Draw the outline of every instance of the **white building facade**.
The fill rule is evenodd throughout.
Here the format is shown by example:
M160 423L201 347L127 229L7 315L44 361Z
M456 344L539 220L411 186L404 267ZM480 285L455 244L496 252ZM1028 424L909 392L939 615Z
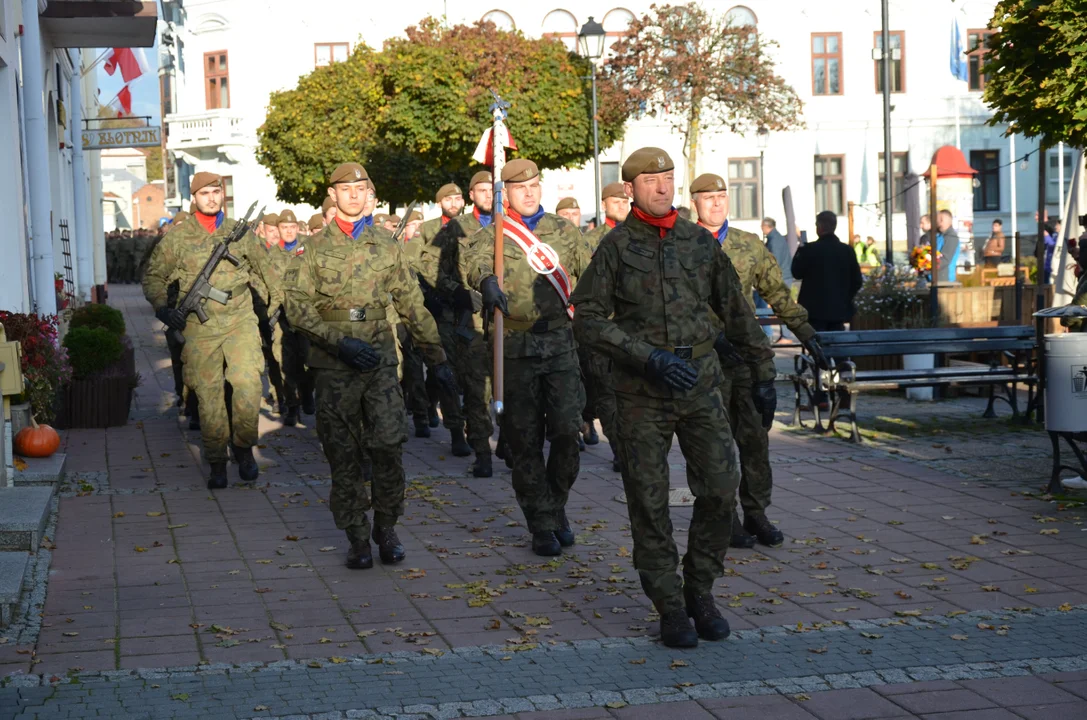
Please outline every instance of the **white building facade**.
M101 167L97 151L83 151L81 138L82 118L97 116L97 84L94 72L84 73L98 55L93 48L152 45L157 23L157 11L154 2L126 2L125 13L118 13L114 3L79 2L70 0L0 0L0 169L0 257L0 309L17 312L56 313L55 273L67 278L70 269L74 296L88 301L94 286L105 284L106 272L102 225ZM70 257L64 257L64 238L70 241Z
M254 159L257 127L263 122L270 93L289 88L318 65L345 59L359 42L375 48L428 15L467 25L484 18L534 37L555 32L573 47L578 29L593 15L612 36L622 33L632 17L649 11L649 1L583 0L575 4L561 0L496 8L492 0L417 0L394 9L377 3L310 3L302 9L293 0L165 0L163 8L170 38L161 44L168 146L180 170L168 185L168 208L188 206L187 179L196 170L211 170L229 178L226 192L239 212L255 200L275 206L275 182ZM705 132L695 172L714 172L731 180L733 224L757 232L762 216L773 216L784 227L782 188L790 186L798 225L813 235L815 213L830 209L842 217L842 239L849 203L854 203L855 233L883 242L885 217L881 203L883 136L882 100L873 51L879 45L880 4L866 0L814 3L807 0L707 0L703 6L736 22L755 23L761 37L776 42L777 69L804 102L804 128L765 136ZM1016 137L1014 155L1002 127L987 126L991 114L981 99L984 83L977 54L970 55L970 81L956 81L950 71L952 21L957 17L965 44L975 44L984 34L995 0L890 0L892 46L900 52L892 67L892 143L896 187L903 189L905 173L924 174L937 147L957 144L979 174L974 203L975 232L984 238L992 219L1001 218L1008 233L1015 224L1026 236L1036 233L1037 153L1026 162L1011 162L1036 149L1036 144ZM664 116L631 121L622 140L601 152L603 184L618 178L620 163L635 149L649 144L667 149L683 170L682 140ZM590 218L594 192L592 162L581 168L544 173L544 206L553 207L560 197L575 196ZM1046 156L1053 169L1046 198L1051 215L1057 215L1059 196L1071 181L1073 153L1066 150L1065 188L1058 188L1056 150ZM905 196L895 197L890 217L897 248L906 248ZM1013 176L1018 187L1014 211L1012 203ZM685 172L677 172L679 200ZM297 206L300 217L312 210Z

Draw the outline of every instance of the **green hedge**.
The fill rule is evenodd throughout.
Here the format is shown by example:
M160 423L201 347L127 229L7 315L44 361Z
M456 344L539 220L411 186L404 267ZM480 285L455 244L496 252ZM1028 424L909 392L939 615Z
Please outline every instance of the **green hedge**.
M119 336L110 330L102 327L79 327L70 329L64 339L63 344L67 350L74 377L83 379L103 371L118 362L123 352L123 345Z
M122 312L105 304L85 304L73 313L69 326L70 329L83 328L103 328L118 336L125 334L126 328Z

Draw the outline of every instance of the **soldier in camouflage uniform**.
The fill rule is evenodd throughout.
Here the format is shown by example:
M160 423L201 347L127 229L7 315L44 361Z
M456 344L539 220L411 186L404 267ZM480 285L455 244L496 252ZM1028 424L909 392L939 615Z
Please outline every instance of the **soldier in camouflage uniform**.
M815 331L807 321L807 311L793 300L775 258L756 234L728 226L729 199L725 179L713 174L702 174L691 185L692 200L699 217L698 223L714 236L733 264L753 314L755 309L754 291L766 300L775 313L815 357L822 358ZM753 379L747 364L735 361L724 361L725 379L719 390L728 407L733 435L739 450L741 465L739 501L745 513L742 526L737 513L733 514L731 543L732 547L751 548L757 541L771 547L782 547L784 536L767 518L766 511L771 502L772 474L769 457L768 429L773 419L773 412L761 418L753 403Z
M134 245L135 267L135 274L134 278L136 282L142 283L151 251L158 237L157 233L153 234L151 230L142 229L137 232Z
M310 415L315 415L315 406L312 375L305 364L310 342L307 337L292 330L284 311L273 329L273 349L283 377L283 388L286 399L287 410L282 422L285 426L292 427L297 424L300 412ZM279 213L276 225L279 238L279 243L268 248L272 261L270 281L281 287L286 273L304 254L304 247L298 236L299 225L294 212L288 209ZM274 315L277 306L273 306L271 311Z
M246 236L232 248L241 263L237 266L221 261L211 278L212 285L231 296L225 305L209 300L203 305L208 317L207 324L188 318L167 303L169 285L176 281L183 294L187 291L214 248L234 227L234 220L226 218L222 208L224 198L221 176L201 171L193 177L191 185L197 212L164 237L152 254L143 283L144 294L156 311L156 316L169 327L183 332L186 340L182 353L186 386L196 391L200 401L200 420L205 454L212 467L208 485L212 489L227 487L228 446L232 446L242 480L254 482L260 473L251 449L257 440L257 426L262 385L260 375L261 360L260 341L249 285L268 295L264 279L249 260L248 249L252 247L251 237ZM224 381L232 386L232 434L224 396Z
M451 351L458 382L463 395L463 411L466 421L468 442L476 457L472 470L474 477L491 477L493 473L492 454L490 444L493 428L490 412L492 351L483 334L483 320L479 313L482 306L480 294L464 285L459 266L462 243L492 223L493 191L492 177L490 171L479 171L473 175L469 184L469 195L473 209L467 214L457 213L442 225L422 225L420 235L424 242L421 247L420 268L422 279L437 295L440 309L439 328L447 354Z
M581 211L577 199L573 197L566 197L560 199L556 206L555 214L565 219L580 230L581 226Z
M715 579L723 575L723 560L729 544L732 509L740 478L738 457L729 427L727 411L718 388L723 380L718 354L731 343L751 367L759 384L774 379L773 353L746 300L735 269L709 232L679 217L674 207L674 165L665 150L645 147L633 153L622 166L622 177L635 204L627 220L605 236L572 299L576 309L575 325L579 341L612 358L618 422L619 452L634 544L634 563L645 591L661 615L661 638L668 647L692 647L702 638L716 641L729 635L729 625L716 608L711 590ZM696 498L683 565L683 582L677 576L678 556L668 509L669 483L668 454L675 433L687 462L689 485ZM760 396L755 405L761 410L766 398Z
M494 274L494 231L486 227L473 235L460 250L461 271L468 284L481 292L484 311L491 318L497 306L506 316L504 327L505 411L500 419L513 464L513 487L532 536L532 551L541 556L558 555L575 540L564 509L580 467L578 436L585 399L568 303L546 277L536 271L525 253L511 237L505 240L503 290ZM531 160L518 158L504 165L501 178L506 185L510 220L521 224L555 251L572 288L587 266L591 255L577 228L561 217L545 212L540 204L541 191L538 168ZM543 453L545 436L551 442L548 458Z
M395 340L386 305L391 301L395 312L408 329L441 383L454 386L453 372L446 362L434 321L424 307L421 291L401 249L382 231L369 226L363 213L365 198L371 187L365 168L354 162L338 166L329 178L329 195L338 207L335 221L309 240L300 262L286 273L286 309L293 328L310 336L309 366L314 369L317 398L317 430L333 474L329 504L337 527L345 531L351 544L346 565L354 569L373 567L369 538L372 527L366 511L374 509L372 534L384 563L398 563L406 557L394 527L403 510L405 482L401 448L406 439L402 419L403 399L397 376ZM364 456L367 452L372 460L372 479L368 484L364 471Z
M119 283L119 263L118 246L120 238L120 233L116 229L106 234L105 240L105 244L107 271L107 282L112 283Z
M285 418L287 410L286 393L282 367L280 362L282 337L270 326L270 318L277 306L272 304L277 301L271 297L272 292L282 293L279 282L268 282L267 295L260 293L256 287L251 288L261 341L261 347L270 386L273 392L269 397L269 403L274 402L281 418ZM276 249L279 245L278 215L274 213L264 213L252 242L253 248L251 258L263 277L273 278L276 276Z
M135 238L130 230L123 230L117 245L118 267L118 282L125 284L129 284L134 281L136 260L135 253Z
M579 345L579 355L587 393L587 405L582 417L589 429L585 439L588 444L595 444L594 418L599 418L603 429L612 447L612 470L619 473L620 467L616 447L617 442L616 423L616 405L611 375L611 359L583 345ZM630 209L630 200L621 181L604 186L601 194L605 218L604 222L583 236L593 253L605 235L626 219Z

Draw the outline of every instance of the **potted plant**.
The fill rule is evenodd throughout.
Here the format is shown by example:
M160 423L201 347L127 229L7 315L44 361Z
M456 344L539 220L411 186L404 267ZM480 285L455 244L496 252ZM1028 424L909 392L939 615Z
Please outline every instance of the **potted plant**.
M119 311L102 304L84 305L73 313L70 328L64 340L72 368L72 378L62 391L56 425L62 428L101 428L127 424L133 391L138 384L132 345L126 334L123 316Z
M31 424L31 415L43 423L53 423L56 411L55 407L58 390L68 382L71 376L71 369L65 348L58 344L58 315L47 316L0 311L0 322L3 326L7 339L20 341L22 349L21 368L24 379L24 392L15 398L12 407L13 435Z

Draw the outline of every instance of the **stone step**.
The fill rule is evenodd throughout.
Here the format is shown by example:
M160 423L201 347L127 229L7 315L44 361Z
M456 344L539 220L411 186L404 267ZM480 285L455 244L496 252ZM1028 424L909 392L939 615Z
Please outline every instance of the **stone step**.
M0 551L36 551L40 545L45 527L48 520L54 489L53 485L0 488Z
M20 458L26 464L22 470L17 469L14 474L14 484L18 486L31 485L57 484L64 478L64 469L66 462L66 454L58 452L46 458Z
M0 628L6 627L12 620L13 614L18 605L26 571L29 565L30 554L26 552L0 552Z

